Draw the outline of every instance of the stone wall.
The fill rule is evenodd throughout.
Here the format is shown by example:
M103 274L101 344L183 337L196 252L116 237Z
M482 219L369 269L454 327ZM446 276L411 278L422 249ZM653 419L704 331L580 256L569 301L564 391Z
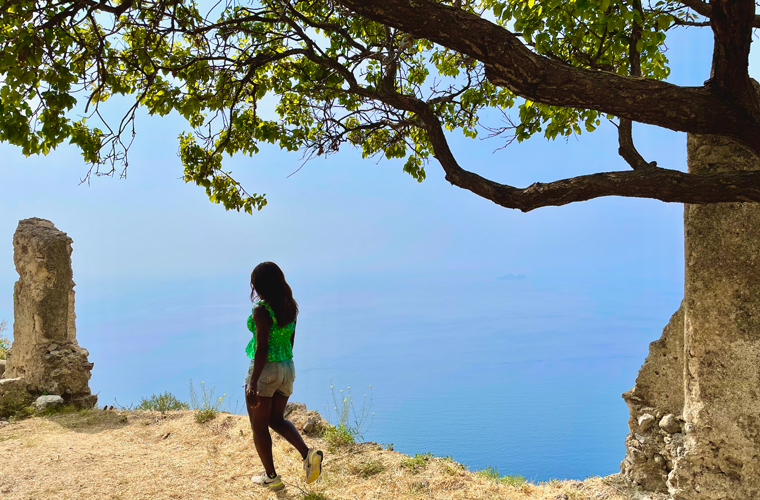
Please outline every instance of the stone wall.
M630 410L629 426L630 432L626 438L626 455L621 465L621 472L630 481L648 491L667 492L667 479L677 457L683 454L682 414L684 401L683 372L684 311L683 304L671 318L660 339L650 344L649 353L637 376L634 388L622 394Z
M74 287L71 264L72 240L47 220L33 218L20 221L13 238L14 261L19 278L14 287L14 310L13 343L7 355L6 371L0 383L0 403L14 393L14 398L20 398L26 393L26 398L33 398L43 393L62 396L65 401L83 406L93 406L97 399L88 388L93 364L88 361L88 351L78 345L76 338L74 303Z

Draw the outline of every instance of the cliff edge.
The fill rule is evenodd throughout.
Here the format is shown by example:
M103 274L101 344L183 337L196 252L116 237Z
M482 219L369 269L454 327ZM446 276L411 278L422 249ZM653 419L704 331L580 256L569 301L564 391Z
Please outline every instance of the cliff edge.
M253 445L248 417L223 413L207 423L197 424L192 410L161 413L152 411L82 410L13 422L0 422L0 454L3 458L0 476L0 497L6 500L37 499L184 499L245 499L286 498L314 500L417 499L604 500L630 500L638 497L627 491L616 475L579 481L519 482L512 484L470 471L451 459L420 455L413 457L383 448L375 443L352 444L328 451L329 444L319 437L320 418L317 412L308 412L303 404L293 404L288 418L302 431L308 444L326 450L323 477L311 486L304 483L300 455L286 442L273 432L275 463L287 486L281 493L269 492L251 483L250 476L263 470Z

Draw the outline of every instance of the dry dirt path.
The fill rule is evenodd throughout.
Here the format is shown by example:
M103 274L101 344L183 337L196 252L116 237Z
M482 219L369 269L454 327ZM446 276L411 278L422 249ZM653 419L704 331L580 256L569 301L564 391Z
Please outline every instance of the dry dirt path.
M440 458L425 459L418 468L409 467L408 457L398 452L385 450L372 442L327 452L322 479L309 487L303 482L300 455L278 436L273 435L275 463L288 488L276 494L251 484L250 475L263 470L253 447L248 419L242 416L222 414L206 424L195 423L193 411L169 412L163 416L157 412L128 412L93 410L28 419L0 425L0 498L5 500L90 499L126 500L139 499L289 499L326 500L411 499L628 500L632 497L615 484L615 477L510 486L468 471L451 460ZM306 437L307 443L327 450L326 442Z

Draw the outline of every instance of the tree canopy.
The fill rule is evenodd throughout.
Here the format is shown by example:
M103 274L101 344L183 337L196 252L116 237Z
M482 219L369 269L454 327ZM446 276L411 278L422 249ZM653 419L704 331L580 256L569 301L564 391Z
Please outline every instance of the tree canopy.
M66 141L77 146L91 167L88 175L107 175L126 171L136 112L141 106L154 115L180 114L189 127L178 139L185 180L203 187L213 202L249 213L266 205L264 196L246 191L222 165L224 155L256 154L263 142L312 157L332 154L345 145L360 148L364 157L402 158L404 171L421 182L432 158L442 166L448 181L503 206L525 210L612 195L642 197L685 203L760 201L760 172L740 171L698 175L660 167L638 154L631 135L633 121L691 133L728 135L758 154L760 150L760 102L747 68L753 27L760 26L752 0L657 0L644 4L639 0L453 0L395 0L231 1L203 4L188 0L82 0L66 1L6 0L0 8L0 139L19 146L25 154L45 154ZM450 150L446 133L455 132L471 137L486 133L502 145L540 135L550 139L591 132L608 118L618 126L621 169L519 188L498 183L463 168ZM713 75L702 87L681 87L666 82L669 71L664 45L669 31L686 27L714 31ZM258 111L262 99L276 100L276 116ZM483 118L496 112L503 118L494 125ZM106 103L123 118L112 121Z

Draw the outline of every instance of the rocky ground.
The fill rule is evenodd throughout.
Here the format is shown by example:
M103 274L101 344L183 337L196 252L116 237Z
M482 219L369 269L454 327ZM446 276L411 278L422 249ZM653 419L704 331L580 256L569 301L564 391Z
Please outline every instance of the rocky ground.
M299 429L307 428L306 443L326 451L323 477L312 485L304 484L299 454L277 435L273 436L275 462L287 488L277 493L266 491L251 483L250 477L263 469L253 446L248 418L224 413L203 424L196 423L195 411L159 412L104 410L90 410L56 414L13 422L0 422L0 497L5 500L58 499L263 499L267 498L316 500L415 499L628 500L641 498L625 488L616 476L590 478L584 481L552 481L538 484L500 481L468 470L448 458L421 457L416 460L372 443L343 446L327 451L330 445L318 436L320 417L299 404L289 416Z

